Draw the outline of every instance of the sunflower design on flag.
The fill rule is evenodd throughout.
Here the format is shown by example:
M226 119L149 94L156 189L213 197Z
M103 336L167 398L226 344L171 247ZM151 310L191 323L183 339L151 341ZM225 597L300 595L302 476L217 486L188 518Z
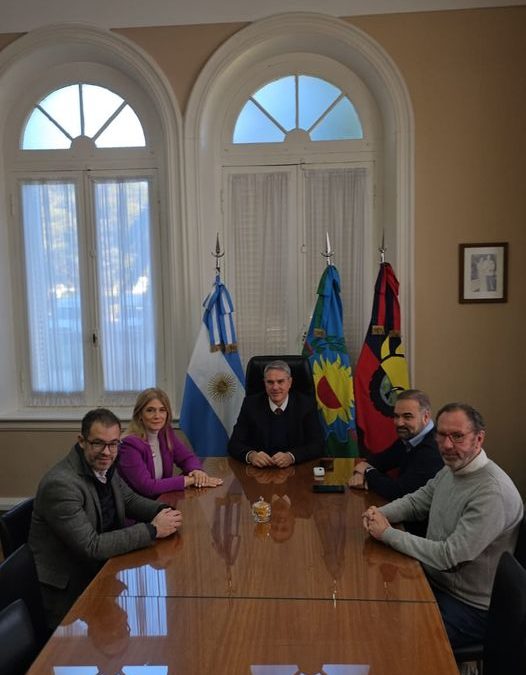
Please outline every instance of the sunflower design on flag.
M314 362L313 375L318 405L327 426L333 425L338 419L347 424L351 421L351 411L354 405L354 396L353 392L351 366L342 364L339 354L334 362L321 356Z
M326 440L326 450L329 456L340 457L354 457L358 455L355 420L353 381L351 366L343 332L343 319L339 273L333 264L327 266L322 275L318 288L318 298L303 350L303 355L309 358L312 368L319 414Z

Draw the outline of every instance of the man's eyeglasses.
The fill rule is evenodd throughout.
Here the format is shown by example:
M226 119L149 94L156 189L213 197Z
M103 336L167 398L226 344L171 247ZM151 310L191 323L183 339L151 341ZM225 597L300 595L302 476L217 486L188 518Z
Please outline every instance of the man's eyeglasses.
M112 452L116 452L121 446L121 440L114 440L109 442L105 442L101 440L93 440L95 441L85 440L96 452L103 452L106 447Z
M444 441L448 439L455 445L461 444L468 435L474 431L470 431L465 433L459 432L445 433L440 431L436 431L436 437L438 441Z

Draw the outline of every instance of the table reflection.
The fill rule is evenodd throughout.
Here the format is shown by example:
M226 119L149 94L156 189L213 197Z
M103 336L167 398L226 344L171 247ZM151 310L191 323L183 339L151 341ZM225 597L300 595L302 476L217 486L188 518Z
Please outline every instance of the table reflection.
M30 675L101 673L105 675L166 673L188 675L293 675L422 675L454 675L456 668L435 603L428 602L354 601L300 600L181 598L150 598L147 604L144 598L111 599L87 593L79 598L76 616L87 622L89 634L59 638L57 633L34 664ZM119 617L120 632L109 630L107 613L113 614L112 601L126 611L129 632ZM132 635L134 624L139 627L139 635Z
M320 667L309 668L305 669L300 666L290 665L252 665L250 671L251 675L368 675L370 669L368 665L334 664L325 664Z
M169 669L166 665L157 666L147 665L128 666L124 665L115 675L146 675L168 675ZM55 666L53 670L54 675L107 675L96 666Z

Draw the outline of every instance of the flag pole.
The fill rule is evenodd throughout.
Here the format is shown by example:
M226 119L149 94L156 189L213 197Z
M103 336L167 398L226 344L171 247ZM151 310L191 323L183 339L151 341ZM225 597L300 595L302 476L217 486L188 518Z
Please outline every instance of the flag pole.
M220 276L221 269L220 268L219 260L224 256L225 252L221 250L219 240L219 233L217 233L216 238L216 245L215 252L211 252L211 256L215 258L215 270L217 275Z
M229 292L220 277L220 260L225 254L221 247L217 232L215 251L210 254L215 260L215 278L210 292L203 302L204 311L195 346L188 366L181 408L180 425L197 455L224 457L227 453L227 445L245 395L243 369L237 348L237 341L233 316L234 308Z
M386 250L385 243L385 229L382 234L382 241L381 245L378 250L380 254L380 262L382 265L385 261L385 253L387 249Z
M321 255L325 257L326 259L327 266L331 265L333 264L331 260L331 259L334 255L334 251L331 248L329 236L329 234L327 231L326 236L326 250L325 252L321 251Z

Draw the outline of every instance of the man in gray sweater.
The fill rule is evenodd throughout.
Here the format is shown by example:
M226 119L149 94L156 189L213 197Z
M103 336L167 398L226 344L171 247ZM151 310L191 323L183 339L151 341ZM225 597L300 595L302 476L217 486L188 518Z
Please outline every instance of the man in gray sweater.
M514 552L523 513L523 504L520 494L507 474L488 458L482 447L485 434L484 421L475 409L465 403L449 403L438 412L436 420L438 446L446 466L423 487L382 507L370 507L363 515L364 527L372 536L399 551L417 559L422 563L435 594L450 641L453 648L482 641L487 621L487 614L495 572L501 555L505 551ZM427 516L429 520L426 537L419 537L391 526L391 522L424 520Z
M35 500L28 543L34 555L49 627L54 629L77 598L108 558L152 545L156 539L169 536L182 525L181 513L159 502L137 495L120 478L114 466L120 444L121 425L119 419L108 409L100 408L89 412L83 419L78 441L66 457L53 467L41 480ZM136 523L125 528L125 519L133 519Z

